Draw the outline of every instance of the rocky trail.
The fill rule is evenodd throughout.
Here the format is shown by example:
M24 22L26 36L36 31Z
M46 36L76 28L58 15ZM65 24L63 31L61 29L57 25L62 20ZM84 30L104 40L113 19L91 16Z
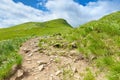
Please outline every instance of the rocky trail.
M94 67L90 67L91 66L88 61L83 58L83 56L75 57L69 56L71 57L56 55L46 55L45 53L53 52L53 50L55 54L56 53L62 51L67 52L67 50L61 49L60 51L56 49L52 48L48 46L48 47L52 49L48 50L40 51L41 50L39 46L38 46L40 39L41 38L35 38L31 39L22 44L22 46L20 48L19 52L22 56L23 58L23 62L20 69L18 69L14 75L9 79L12 80L83 80L84 76L86 72L86 68L88 68L88 66L93 72L94 70L93 74L95 74L94 72L95 72L98 70ZM95 80L103 80L103 76L104 75L100 74L96 77L97 79ZM77 52L76 50L72 50L68 52L71 54L73 54Z

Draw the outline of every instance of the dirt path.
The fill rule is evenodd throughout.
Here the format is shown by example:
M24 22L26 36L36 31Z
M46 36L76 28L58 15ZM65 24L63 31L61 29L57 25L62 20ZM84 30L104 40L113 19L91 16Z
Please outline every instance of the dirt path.
M23 60L22 67L21 69L17 70L16 74L9 79L12 80L69 80L67 79L72 80L83 80L84 76L83 76L85 73L87 67L88 69L88 67L95 71L94 66L92 69L90 66L88 62L87 62L83 59L82 58L76 61L75 60L75 59L68 57L61 56L57 55L47 55L39 51L41 49L38 46L39 40L41 39L37 38L33 38L35 39L31 39L24 43L20 49L19 53L23 56ZM104 79L100 77L103 77L103 75L99 75L98 77L97 75L97 80L102 80ZM71 51L71 53L74 52L76 51Z

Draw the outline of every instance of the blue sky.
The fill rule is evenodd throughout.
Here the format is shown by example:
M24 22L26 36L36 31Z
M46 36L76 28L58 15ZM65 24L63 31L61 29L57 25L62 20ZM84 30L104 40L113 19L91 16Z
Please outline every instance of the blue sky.
M17 3L17 2L21 2L26 5L39 9L46 11L48 10L43 6L45 5L42 5L42 4L38 6L39 5L35 5L37 4L41 2L41 3L45 2L46 4L47 0L12 0ZM98 0L73 0L76 2L85 6L87 3L92 2L96 2Z
M75 27L85 23L92 20L97 20L103 16L109 14L113 12L118 11L120 10L120 0L0 0L0 28L12 26L23 23L32 21L36 22L41 22L50 20L60 18L62 18L68 21L71 25Z

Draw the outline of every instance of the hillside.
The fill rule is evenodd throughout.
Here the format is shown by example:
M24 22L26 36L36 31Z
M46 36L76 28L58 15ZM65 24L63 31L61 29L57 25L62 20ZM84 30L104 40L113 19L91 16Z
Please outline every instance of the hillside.
M35 36L33 35L37 36L48 35L58 33L65 33L70 29L72 29L72 26L67 23L68 22L63 19L56 19L54 20L53 20L45 22L30 22L14 26L8 28L4 28L0 29L0 36L3 36L1 37L0 38L0 40L10 39L18 37Z
M10 77L11 75L10 73L14 71L14 69L13 71L14 66L19 65L19 69L18 66L16 72L10 79L12 80L16 78L16 79L21 80L19 79L32 80L36 79L49 80L47 79L54 80L120 80L120 11L118 11L105 16L98 20L92 21L91 21L82 25L77 28L72 28L66 21L62 19L58 19L45 22L30 22L14 26L9 28L1 29L0 30L0 41L1 39L0 46L0 79L1 80L7 77ZM21 55L17 54L20 53Z
M96 21L92 21L85 24L84 24L78 28L75 29L68 33L71 34L66 37L70 42L75 42L77 45L79 52L83 54L91 63L95 65L99 68L102 69L103 72L105 72L106 76L108 79L109 80L120 80L120 71L119 73L120 68L119 66L120 60L119 62L120 58L119 56L120 54L120 11L107 15L100 19Z
M22 59L21 55L17 54L20 52L18 52L21 45L23 43L27 40L31 38L33 38L37 36L45 36L43 37L50 35L56 34L58 33L62 33L62 34L66 33L73 28L63 19L55 19L57 20L53 20L45 22L30 22L14 26L8 28L4 28L0 29L0 80L2 80L6 77L9 77L12 73L13 75L14 71L11 72L11 68L12 70L15 65L21 65L22 61Z

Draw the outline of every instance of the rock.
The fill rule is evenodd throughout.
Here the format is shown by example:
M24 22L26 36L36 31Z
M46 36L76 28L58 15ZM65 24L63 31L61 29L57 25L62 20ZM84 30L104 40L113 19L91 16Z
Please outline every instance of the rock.
M77 53L76 50L71 50L69 54L71 55L69 56L76 56Z
M74 75L74 76L76 79L77 80L81 80L79 75Z
M23 48L23 50L25 53L29 53L31 51L25 48Z
M51 74L49 78L49 80L53 80L53 76L55 75Z
M77 48L77 46L76 42L75 42L71 43L71 45L72 49Z
M63 72L59 70L60 71L58 71L54 74L57 76Z
M78 72L76 67L73 67L72 69L74 73L77 73Z
M24 72L23 70L19 69L17 72L17 77L19 77L23 76Z
M90 55L90 60L93 60L98 58L94 55Z
M29 57L33 55L33 53L31 53L27 55L29 56Z
M45 61L37 61L37 64L41 65L46 64L48 63Z
M38 68L39 71L43 71L44 67L44 65L40 65Z
M32 61L27 61L28 64L32 63L30 62Z
M40 78L36 77L35 76L35 80L38 80Z
M75 60L73 61L76 62L80 60L84 60L84 58L82 54L79 54Z
M31 61L31 59L26 59L26 61Z
M40 48L36 48L32 50L32 52L36 52L40 50Z

